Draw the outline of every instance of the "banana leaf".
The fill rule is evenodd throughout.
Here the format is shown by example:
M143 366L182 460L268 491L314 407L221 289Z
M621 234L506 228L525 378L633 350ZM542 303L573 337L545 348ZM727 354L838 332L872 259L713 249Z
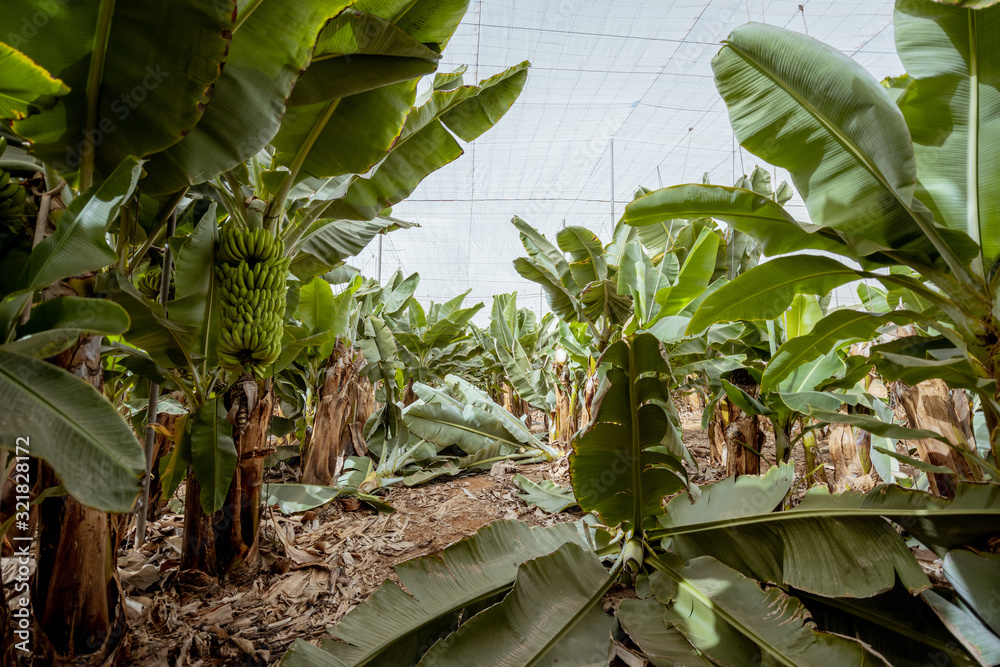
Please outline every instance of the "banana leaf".
M694 645L714 661L724 664L747 665L767 663L796 667L800 665L887 665L884 659L868 651L864 644L846 637L818 631L808 621L808 614L799 601L776 587L763 591L756 583L711 557L704 556L690 559L686 566L674 569L665 565L658 559L650 560L658 570L650 577L653 589L660 601L668 604L664 617Z
M140 490L140 480L145 468L145 455L135 435L110 402L90 384L49 363L12 353L0 346L0 396L5 408L0 414L0 433L7 448L23 447L16 456L35 456L44 460L52 467L70 494L86 505L109 512L129 512Z
M438 641L421 659L420 664L430 667L464 666L487 663L501 665L564 664L585 667L600 667L608 664L615 653L612 637L615 621L599 607L602 598L617 578L616 574L609 574L591 550L570 542L551 554L524 563L519 567L514 588L504 600L472 617L446 638Z
M321 664L343 667L369 665L384 667L415 665L437 639L449 635L462 620L498 601L511 590L521 563L552 553L567 543L590 548L589 539L576 524L559 524L550 528L530 528L522 523L498 521L480 530L473 536L450 546L438 555L421 557L395 566L395 572L408 593L393 581L387 581L364 603L348 614L331 632L338 641L326 640L320 648L301 640L296 641L282 660L282 665L293 667Z
M19 51L4 43L0 43L0 70L4 71L5 77L0 87L0 120L18 120L52 107L69 92L69 88L61 81L53 77L50 73Z
M575 494L583 511L596 511L608 526L622 525L624 529L638 531L646 517L659 515L663 511L662 498L685 488L681 458L686 452L670 410L671 399L658 374L669 372L658 341L650 334L641 334L613 344L605 352L600 363L607 368L607 383L594 402L594 418L588 430L574 439L570 467Z
M166 3L147 0L125 3L67 3L54 5L44 0L9 0L0 9L0 25L27 26L37 33L33 38L10 31L4 39L69 88L53 109L14 122L14 131L32 141L31 153L67 174L79 168L89 150L86 139L91 136L97 175L106 177L129 155L142 157L172 146L200 122L229 50L235 3L227 0L211 3L188 0ZM39 17L46 19L38 28Z

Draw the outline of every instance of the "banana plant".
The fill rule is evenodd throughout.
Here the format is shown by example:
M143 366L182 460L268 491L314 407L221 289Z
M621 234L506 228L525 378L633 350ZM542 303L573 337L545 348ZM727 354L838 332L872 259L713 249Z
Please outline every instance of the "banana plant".
M994 19L1000 9L991 2L972 6L922 1L896 3L895 30L897 50L909 77L884 87L849 58L812 38L771 26L751 24L735 30L713 62L717 87L726 103L739 141L747 150L789 171L809 210L811 222L797 221L779 205L746 189L699 185L676 186L652 193L628 205L632 217L711 216L755 237L768 255L821 250L861 264L859 270L828 256L795 255L773 259L743 274L707 299L691 323L692 332L719 321L774 318L786 309L796 294L824 295L840 285L867 278L910 293L926 305L912 318L930 329L901 348L880 348L858 363L858 373L873 365L884 378L915 384L932 376L977 394L990 431L993 462L1000 453L1000 405L997 401L996 324L992 306L997 286L998 245L988 156L995 141L986 91L990 84L980 77L996 54L976 37L977 27ZM866 324L887 322L888 313L869 313ZM829 352L839 342L830 337L819 353ZM939 119L946 116L957 121L943 129ZM839 82L833 94L828 82Z
M503 664L560 663L608 666L615 654L615 621L653 663L720 664L760 661L782 664L917 664L932 650L956 664L988 664L999 656L1000 638L989 626L988 601L967 584L976 576L997 580L993 559L977 555L1000 527L1000 485L962 485L954 500L889 486L867 494L810 492L799 505L785 510L782 503L795 481L791 464L776 466L763 477L732 478L700 489L688 481L682 461L684 447L671 427L666 383L669 367L661 343L650 333L636 333L608 347L601 361L606 373L592 426L577 437L571 459L572 487L579 505L610 531L581 532L571 525L535 530L514 522L496 522L432 558L424 557L396 567L405 590L389 581L330 631L335 636L318 647L298 640L281 661L283 665L463 665L478 662L484 654ZM957 593L934 588L892 523L902 527L945 560ZM601 600L617 581L634 587L636 599L624 601L612 615L601 610Z
M392 318L393 335L398 347L399 358L406 369L402 384L405 388L404 403L408 405L414 398L412 387L414 383L441 383L448 374L462 374L465 369L479 354L479 349L468 326L472 319L483 307L482 302L463 309L462 305L469 292L468 291L443 303L430 303L426 310L416 299L409 302L405 318L401 316Z

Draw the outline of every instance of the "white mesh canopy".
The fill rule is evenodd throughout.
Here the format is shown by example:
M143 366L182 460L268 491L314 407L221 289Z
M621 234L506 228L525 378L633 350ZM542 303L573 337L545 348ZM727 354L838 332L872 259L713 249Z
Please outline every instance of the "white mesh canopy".
M700 181L706 172L713 183L730 185L761 161L736 146L725 106L715 87L710 62L731 30L751 20L807 33L848 54L879 79L904 71L893 46L892 0L806 0L801 4L794 0L597 0L472 0L468 13L445 51L439 72L467 65L466 83L481 80L525 59L532 63L524 92L507 115L490 131L466 148L466 155L427 178L408 199L394 209L395 216L423 226L386 235L382 251L382 279L398 269L422 274L417 299L441 301L471 288L468 305L480 300L488 304L478 319L487 320L491 295L518 290L520 305L540 309L541 288L519 277L510 262L525 253L510 219L517 214L552 239L563 224L586 226L607 242L618 219L638 188ZM350 262L372 277L378 272L378 242ZM786 205L798 219L809 219L798 196ZM788 177L778 170L775 185Z

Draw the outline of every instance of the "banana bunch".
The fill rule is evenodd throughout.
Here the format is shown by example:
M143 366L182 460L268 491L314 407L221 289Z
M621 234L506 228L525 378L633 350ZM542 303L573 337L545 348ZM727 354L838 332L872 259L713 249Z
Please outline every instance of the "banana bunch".
M18 226L24 215L24 211L27 194L26 190L20 185L20 181L8 171L0 168L0 221L9 226L13 225ZM0 136L0 157L4 153L7 145L6 140Z
M285 282L291 261L284 256L284 244L279 238L263 228L251 229L230 225L223 225L216 257L216 275L220 285L221 299L221 331L216 348L221 368L233 371L250 371L259 378L280 354L286 298Z
M136 279L136 287L143 296L151 300L158 300L160 293L160 286L162 274L162 269L158 266L152 266Z

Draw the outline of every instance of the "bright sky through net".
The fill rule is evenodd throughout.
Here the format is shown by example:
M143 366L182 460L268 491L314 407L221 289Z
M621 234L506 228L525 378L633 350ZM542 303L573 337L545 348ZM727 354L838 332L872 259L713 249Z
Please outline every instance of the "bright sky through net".
M386 235L382 249L383 279L401 267L405 273L421 272L418 299L441 301L472 288L467 304L486 302L480 320L487 320L493 293L519 291L519 305L539 309L540 288L518 276L510 262L524 252L510 218L518 214L552 239L563 224L585 226L608 242L614 225L637 188L701 181L706 171L713 183L730 185L760 160L736 148L725 106L715 88L710 62L729 32L749 20L807 33L848 54L879 79L904 71L894 50L891 0L807 0L803 3L784 0L630 0L471 0L469 11L446 50L440 72L468 64L467 83L483 79L526 59L532 63L524 93L498 125L466 148L466 155L426 179L408 200L396 207L393 215L423 226ZM372 277L377 273L378 242L350 262ZM809 219L798 196L787 207L799 219ZM778 171L777 182L788 178Z

